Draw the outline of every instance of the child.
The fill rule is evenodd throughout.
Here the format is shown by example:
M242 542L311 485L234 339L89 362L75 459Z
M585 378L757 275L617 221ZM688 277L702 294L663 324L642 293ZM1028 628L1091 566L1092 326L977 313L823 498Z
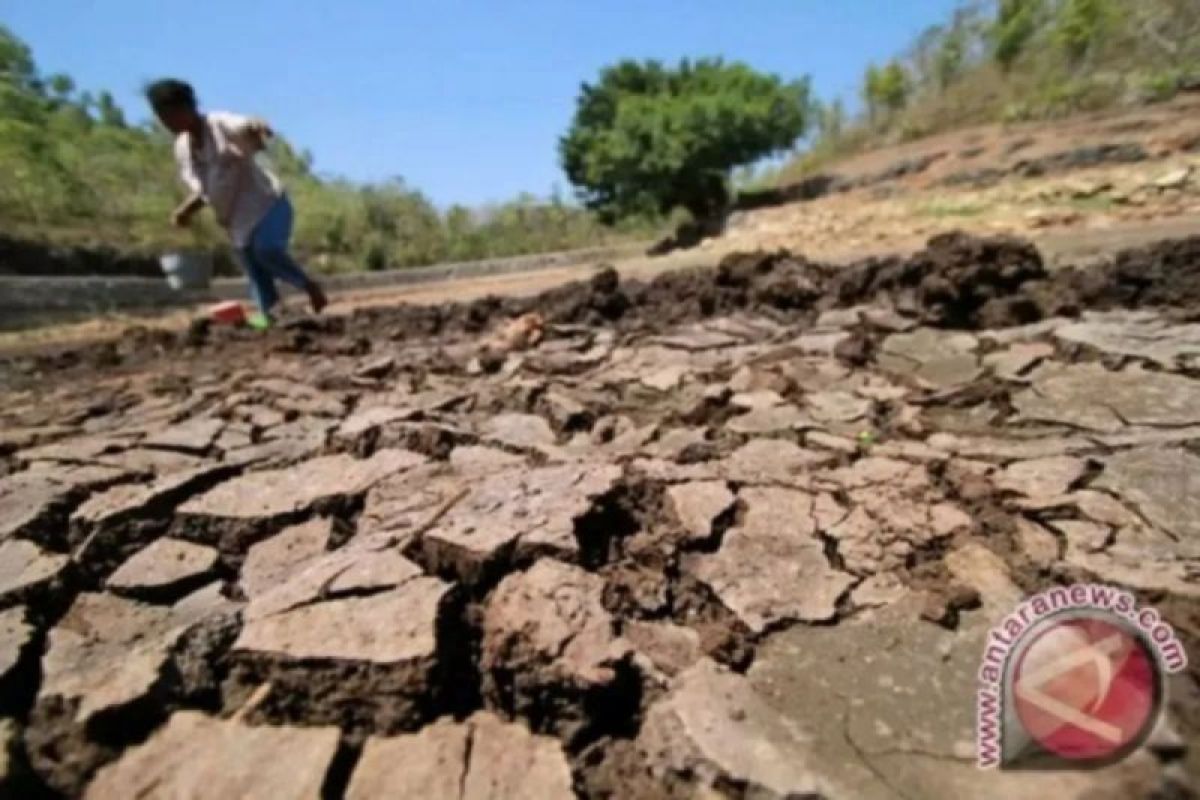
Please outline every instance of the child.
M230 233L237 259L248 276L252 298L261 311L263 327L270 323L270 312L279 299L274 280L278 278L306 292L314 312L319 313L328 303L322 288L289 256L288 247L293 225L293 208L279 180L256 161L254 155L263 150L273 131L260 120L219 112L200 113L193 88L186 83L168 79L153 83L145 89L147 99L162 124L176 136L175 153L181 176L192 195L172 214L172 223L183 228L204 205L211 205L220 224Z

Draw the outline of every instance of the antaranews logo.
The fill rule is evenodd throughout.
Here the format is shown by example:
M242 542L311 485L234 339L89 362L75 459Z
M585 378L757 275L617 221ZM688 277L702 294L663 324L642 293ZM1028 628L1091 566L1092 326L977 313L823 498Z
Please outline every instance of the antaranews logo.
M1139 607L1132 594L1116 588L1091 584L1052 588L1027 600L989 632L978 677L977 702L977 760L980 768L1023 769L1085 769L1103 766L1123 759L1145 742L1157 723L1164 701L1164 676L1182 671L1187 665L1187 654L1170 626L1153 607Z

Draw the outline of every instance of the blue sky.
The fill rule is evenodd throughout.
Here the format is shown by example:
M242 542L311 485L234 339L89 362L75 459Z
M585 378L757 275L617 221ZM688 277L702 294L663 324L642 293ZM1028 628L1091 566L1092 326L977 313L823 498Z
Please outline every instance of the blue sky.
M718 55L790 78L810 74L820 96L854 95L865 64L899 53L925 25L946 20L958 0L443 0L416 2L371 0L0 0L0 21L29 43L42 70L69 72L83 89L110 89L136 120L146 115L137 90L148 79L168 74L191 79L208 107L263 115L296 144L314 152L317 170L363 180L400 176L438 202L478 204L510 198L522 190L545 195L556 184L570 191L557 165L556 141L569 123L580 83L593 78L603 66L623 57L675 59L685 56Z

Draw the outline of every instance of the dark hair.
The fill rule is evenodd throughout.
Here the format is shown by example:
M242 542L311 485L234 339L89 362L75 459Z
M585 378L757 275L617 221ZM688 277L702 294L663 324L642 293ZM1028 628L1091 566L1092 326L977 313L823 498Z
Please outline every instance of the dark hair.
M146 97L153 109L157 111L183 108L193 110L197 109L197 100L192 86L185 82L173 79L162 79L147 85L144 91Z

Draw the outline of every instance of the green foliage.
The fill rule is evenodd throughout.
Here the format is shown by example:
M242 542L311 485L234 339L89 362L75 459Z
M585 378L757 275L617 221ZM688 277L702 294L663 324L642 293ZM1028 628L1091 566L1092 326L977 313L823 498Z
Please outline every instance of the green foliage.
M579 190L585 203L609 222L623 217L668 213L680 206L699 218L706 217L726 205L730 170L789 148L804 133L810 107L808 81L787 83L738 63L727 64L717 59L704 59L670 68L656 61L624 61L603 70L597 83L583 85L571 127L560 143L560 160L569 179Z
M1037 33L1043 8L1043 0L1000 0L999 9L992 35L994 40L994 57L1004 70L1010 70Z
M894 60L882 69L872 64L868 68L864 79L863 96L868 108L868 112L872 120L878 119L883 112L894 113L905 107L911 90L911 84L909 76L903 65Z
M938 87L943 90L948 87L961 76L967 57L967 33L959 28L949 32L942 40L935 59L934 68Z
M128 251L154 252L179 246L222 247L226 239L208 214L186 232L170 228L169 215L184 193L177 179L169 134L156 126L132 126L109 92L81 92L66 74L42 78L27 46L0 25L0 229L8 234L74 245L105 245ZM661 222L654 217L632 220L615 229L603 225L594 214L556 199L540 201L528 196L484 210L453 208L443 214L421 193L397 179L370 186L316 176L312 156L280 137L273 141L266 158L286 184L299 212L294 240L298 253L324 270L378 269L585 247L652 237Z
M1081 62L1113 27L1118 12L1111 0L1065 0L1059 10L1055 24L1055 38L1071 62L1076 63Z
M1169 100L1187 77L1200 76L1200 3L1196 0L965 0L946 23L927 27L896 62L908 73L907 91L889 93L888 66L868 68L862 89L864 112L860 119L847 119L835 129L821 124L807 150L776 174L775 181L787 182L827 167L831 161L889 142L934 134L974 124L1032 121L1109 108L1124 103Z

